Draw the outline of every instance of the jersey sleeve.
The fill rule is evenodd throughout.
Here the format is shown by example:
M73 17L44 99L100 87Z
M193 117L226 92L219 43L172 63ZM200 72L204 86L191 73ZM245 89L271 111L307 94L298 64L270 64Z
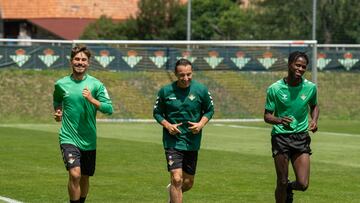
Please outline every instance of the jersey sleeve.
M54 87L53 98L53 106L55 110L59 107L63 106L62 105L63 97L63 91L59 83L55 83Z
M312 96L309 101L309 105L312 106L317 105L318 101L317 100L317 87L315 84L314 87L312 91L313 91L312 94Z
M275 109L275 98L274 94L273 89L269 87L267 90L266 96L265 109L270 111L274 111Z
M158 93L158 95L154 105L153 112L153 116L155 120L159 123L161 123L165 118L165 108L166 110L165 103L164 90L162 87Z
M101 83L97 92L96 98L100 103L99 111L105 114L111 115L113 113L113 109L112 102L107 91L106 87L102 84Z
M203 94L203 99L201 107L202 107L203 116L207 117L210 120L212 117L214 113L214 106L213 99L210 92L208 90L205 86Z

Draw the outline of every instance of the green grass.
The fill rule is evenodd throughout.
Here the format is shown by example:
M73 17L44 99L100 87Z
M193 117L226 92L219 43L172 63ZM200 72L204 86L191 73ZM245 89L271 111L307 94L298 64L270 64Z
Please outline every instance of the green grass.
M53 110L52 103L52 97L55 81L69 74L69 69L57 70L50 69L40 71L16 69L0 69L0 123L40 123L51 122ZM285 75L285 72L216 71L196 71L193 78L207 85L213 96L215 105L215 113L214 118L259 118L263 116L266 89L269 85ZM173 73L164 71L123 71L119 72L99 71L93 71L89 73L98 78L105 84L112 99L115 113L109 118L152 118L152 107L155 101L157 93L160 87L171 82L174 78ZM319 72L318 77L319 101L321 118L351 120L360 120L360 108L358 104L360 100L359 88L360 84L360 74L355 72ZM99 114L99 118L104 118L104 115ZM309 73L305 76L309 78Z
M270 126L262 123L255 123L219 124L209 123L204 132L202 146L200 152L197 172L194 188L185 194L185 202L273 202L273 192L275 184L275 173L270 148ZM98 152L96 174L91 180L91 187L87 202L165 202L167 197L165 187L169 181L161 139L161 129L159 125L154 123L147 124L133 123L98 123ZM0 158L1 162L0 171L0 195L26 202L67 202L67 174L62 162L58 142L58 124L1 124L0 129ZM360 180L360 165L355 158L360 156L358 148L360 136L359 122L343 121L324 121L319 121L320 131L312 136L312 146L313 152L312 159L310 188L305 192L295 192L295 202L359 202ZM292 178L294 173L289 173Z

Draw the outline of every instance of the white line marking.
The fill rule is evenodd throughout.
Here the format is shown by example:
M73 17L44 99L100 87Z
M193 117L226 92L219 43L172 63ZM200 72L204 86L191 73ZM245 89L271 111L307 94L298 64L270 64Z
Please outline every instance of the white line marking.
M8 203L22 203L22 202L12 199L6 197L0 196L0 200L4 201Z
M246 126L238 125L234 125L218 124L212 124L215 126L222 126L234 128L252 129L261 130L271 130L271 128L259 127ZM322 134L338 136L349 137L356 137L360 138L360 134L341 133L329 132L320 131L316 133L318 133Z

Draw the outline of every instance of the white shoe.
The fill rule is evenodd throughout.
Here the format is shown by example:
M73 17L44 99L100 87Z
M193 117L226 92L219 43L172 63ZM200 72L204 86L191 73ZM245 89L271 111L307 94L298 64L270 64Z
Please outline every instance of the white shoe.
M171 183L169 183L166 188L168 192L168 201L166 202L171 203L171 199L170 192Z

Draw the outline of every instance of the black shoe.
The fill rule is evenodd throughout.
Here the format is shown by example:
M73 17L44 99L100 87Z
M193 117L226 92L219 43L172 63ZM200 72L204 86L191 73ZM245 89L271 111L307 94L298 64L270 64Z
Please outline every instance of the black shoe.
M293 201L293 195L294 195L292 191L292 188L290 184L290 181L288 181L287 190L286 203L292 203Z

